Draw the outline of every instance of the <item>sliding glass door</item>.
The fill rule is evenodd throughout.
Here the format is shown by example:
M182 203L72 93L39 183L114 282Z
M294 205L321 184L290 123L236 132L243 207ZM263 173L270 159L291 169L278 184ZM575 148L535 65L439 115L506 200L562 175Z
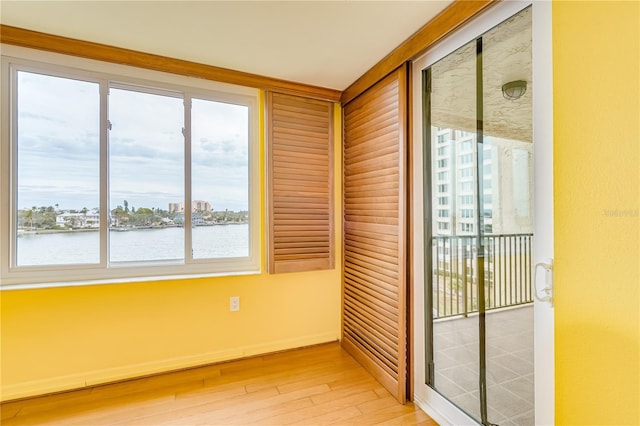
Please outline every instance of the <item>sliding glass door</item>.
M426 381L428 385L482 424L534 424L532 247L533 233L533 180L531 11L527 8L424 69L422 85L423 89L424 223Z

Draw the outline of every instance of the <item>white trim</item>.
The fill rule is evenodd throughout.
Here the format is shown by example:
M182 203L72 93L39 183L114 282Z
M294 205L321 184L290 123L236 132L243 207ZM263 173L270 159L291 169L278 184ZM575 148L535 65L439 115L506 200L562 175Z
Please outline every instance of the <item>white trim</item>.
M417 405L431 417L440 425L460 426L471 425L477 425L477 422L462 411L433 389L427 387L426 394L415 395L414 402Z
M424 273L422 260L424 227L422 164L422 70L479 36L526 7L532 4L533 77L536 87L533 99L535 202L535 234L534 261L553 256L553 92L552 84L551 1L514 0L501 2L438 43L414 61L413 66L413 144L413 199L414 234L419 237L412 240L415 260L413 273L414 285L414 379L415 387L414 402L440 424L460 425L477 423L436 391L425 384L425 339L424 332L425 316L423 303L425 299L424 288ZM534 306L536 403L535 408L536 424L554 424L554 386L553 309L536 302Z
M105 214L100 227L101 258L99 263L88 265L63 265L24 267L15 267L15 252L14 207L0 213L0 245L3 255L0 259L0 289L112 283L251 274L261 273L261 246L262 222L260 216L260 167L259 90L250 88L120 65L1 44L2 52L2 124L14 120L11 95L15 90L13 79L14 69L93 82L100 84L101 108L100 172L101 184L100 209L105 212L108 204L107 135L107 89L108 85L129 89L139 87L141 91L174 95L188 99L195 98L246 106L249 112L248 208L250 213L249 226L249 255L245 257L210 259L194 259L186 255L190 250L185 249L185 260L178 262L157 262L121 264L109 264L106 256L108 244L108 226ZM17 128L15 123L2 126L0 154L0 173L2 177L0 200L1 206L15 206L15 193L11 190L15 185L16 164L11 164L12 137L11 130ZM190 182L190 168L185 168L185 184Z
M553 90L552 53L552 2L534 2L532 13L532 34L533 80L536 86L533 93L534 177L534 264L554 256L553 168ZM554 310L550 305L536 300L534 304L534 349L535 413L536 425L551 425L555 423L555 415Z

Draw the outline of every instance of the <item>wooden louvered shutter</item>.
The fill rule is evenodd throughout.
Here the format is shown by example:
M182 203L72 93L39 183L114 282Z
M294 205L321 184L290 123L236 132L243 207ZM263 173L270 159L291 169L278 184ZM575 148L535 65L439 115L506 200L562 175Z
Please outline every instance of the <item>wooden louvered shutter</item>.
M269 273L296 272L334 268L333 186L333 103L277 93L267 93L267 124L268 138L267 149L268 250L267 260Z
M344 210L343 347L371 372L401 403L406 402L407 329L406 244L406 178L407 86L406 67L401 68L367 90L344 106Z

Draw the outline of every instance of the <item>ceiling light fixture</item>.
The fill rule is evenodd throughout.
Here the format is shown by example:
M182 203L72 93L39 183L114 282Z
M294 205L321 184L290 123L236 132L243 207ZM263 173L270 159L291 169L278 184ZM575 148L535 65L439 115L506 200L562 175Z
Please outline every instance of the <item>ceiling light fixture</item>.
M527 85L526 81L520 80L509 82L502 86L502 93L504 98L510 100L514 100L518 99L524 95L526 91Z

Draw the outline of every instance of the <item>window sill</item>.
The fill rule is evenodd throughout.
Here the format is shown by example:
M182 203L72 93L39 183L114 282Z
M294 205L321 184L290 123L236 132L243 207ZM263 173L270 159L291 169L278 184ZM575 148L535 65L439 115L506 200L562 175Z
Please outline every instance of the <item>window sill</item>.
M65 281L51 282L39 282L8 284L0 284L0 291L25 290L51 288L85 286L119 284L126 284L162 281L185 280L208 278L215 278L241 276L257 275L261 274L261 269L256 270L251 270L240 272L233 271L229 272L209 273L183 274L150 276L146 276L123 278L115 278Z

